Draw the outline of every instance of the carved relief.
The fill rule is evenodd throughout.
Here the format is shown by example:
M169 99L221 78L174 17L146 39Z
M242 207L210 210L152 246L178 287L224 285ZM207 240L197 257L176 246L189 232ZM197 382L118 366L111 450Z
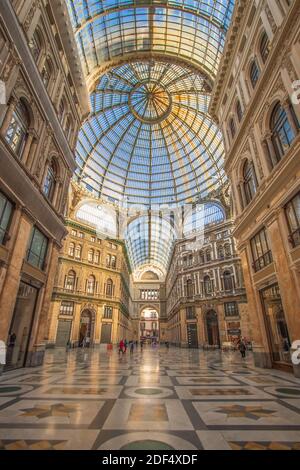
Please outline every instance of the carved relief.
M268 4L266 4L265 7L265 12L271 27L273 33L275 33L277 26L275 22L272 14Z
M12 48L11 46L6 63L4 67L1 75L1 79L5 82L7 82L10 77L11 74L13 69L16 65L20 64L21 62L18 55L13 46Z
M25 32L28 32L29 29L36 11L39 6L39 0L35 0L32 4L32 5L28 13L24 23L23 26Z

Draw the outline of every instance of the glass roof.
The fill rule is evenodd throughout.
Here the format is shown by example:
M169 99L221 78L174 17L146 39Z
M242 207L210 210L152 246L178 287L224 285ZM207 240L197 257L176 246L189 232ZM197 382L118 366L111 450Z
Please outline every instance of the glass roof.
M156 53L184 59L199 66L213 78L216 74L218 65L224 44L225 36L230 23L235 0L67 0L72 23L74 28L85 73L90 75L107 61L132 54L148 52Z
M76 148L77 180L97 197L123 203L127 206L145 205L150 210L162 204L178 206L203 198L208 199L213 192L227 182L223 169L224 151L221 133L208 113L211 91L222 53L234 6L234 0L66 0L90 94L92 113L80 130ZM127 232L127 245L132 264L135 268L152 263L165 271L174 238L172 227L162 227L162 221L153 214L149 217L144 215L130 223ZM191 221L191 230L195 226L195 221Z
M130 204L143 204L151 207L158 204L191 202L197 194L205 196L225 182L223 167L224 151L221 133L207 113L211 89L206 79L200 74L194 73L186 67L165 62L138 61L125 64L114 68L101 77L95 91L91 95L92 116L84 123L80 131L76 151L79 178L94 194L111 200L126 201Z

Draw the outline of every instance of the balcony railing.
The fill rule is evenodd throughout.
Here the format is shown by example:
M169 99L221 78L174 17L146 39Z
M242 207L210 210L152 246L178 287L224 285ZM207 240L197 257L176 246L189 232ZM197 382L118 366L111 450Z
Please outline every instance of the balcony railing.
M273 262L273 259L271 250L268 251L258 258L253 262L253 268L256 273Z
M90 291L64 288L59 287L55 287L54 289L54 293L59 294L67 294L75 296L88 297L100 299L118 300L120 299L113 294L109 294Z

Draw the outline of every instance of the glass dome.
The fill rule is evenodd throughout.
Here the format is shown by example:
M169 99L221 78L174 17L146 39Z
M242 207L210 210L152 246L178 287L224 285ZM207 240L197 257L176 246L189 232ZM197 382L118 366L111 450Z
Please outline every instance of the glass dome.
M208 114L208 110L211 88L206 78L181 65L147 60L129 63L114 68L100 78L95 90L91 95L92 114L81 128L76 149L76 158L78 166L78 178L87 188L100 197L132 204L143 204L151 207L158 204L191 202L196 195L206 196L225 182L223 167L224 151L221 133Z

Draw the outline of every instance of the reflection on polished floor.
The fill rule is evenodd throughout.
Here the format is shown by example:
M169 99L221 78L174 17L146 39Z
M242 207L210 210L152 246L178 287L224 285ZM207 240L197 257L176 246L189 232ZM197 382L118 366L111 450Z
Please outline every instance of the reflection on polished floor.
M97 349L74 350L67 353L64 349L48 350L44 367L21 369L6 373L0 379L0 449L141 449L145 450L174 449L251 449L300 449L300 380L284 372L254 368L251 353L242 361L238 352L204 352L200 350L153 348L149 346L142 351L136 350L131 356L128 350L120 359L116 351L108 352Z

